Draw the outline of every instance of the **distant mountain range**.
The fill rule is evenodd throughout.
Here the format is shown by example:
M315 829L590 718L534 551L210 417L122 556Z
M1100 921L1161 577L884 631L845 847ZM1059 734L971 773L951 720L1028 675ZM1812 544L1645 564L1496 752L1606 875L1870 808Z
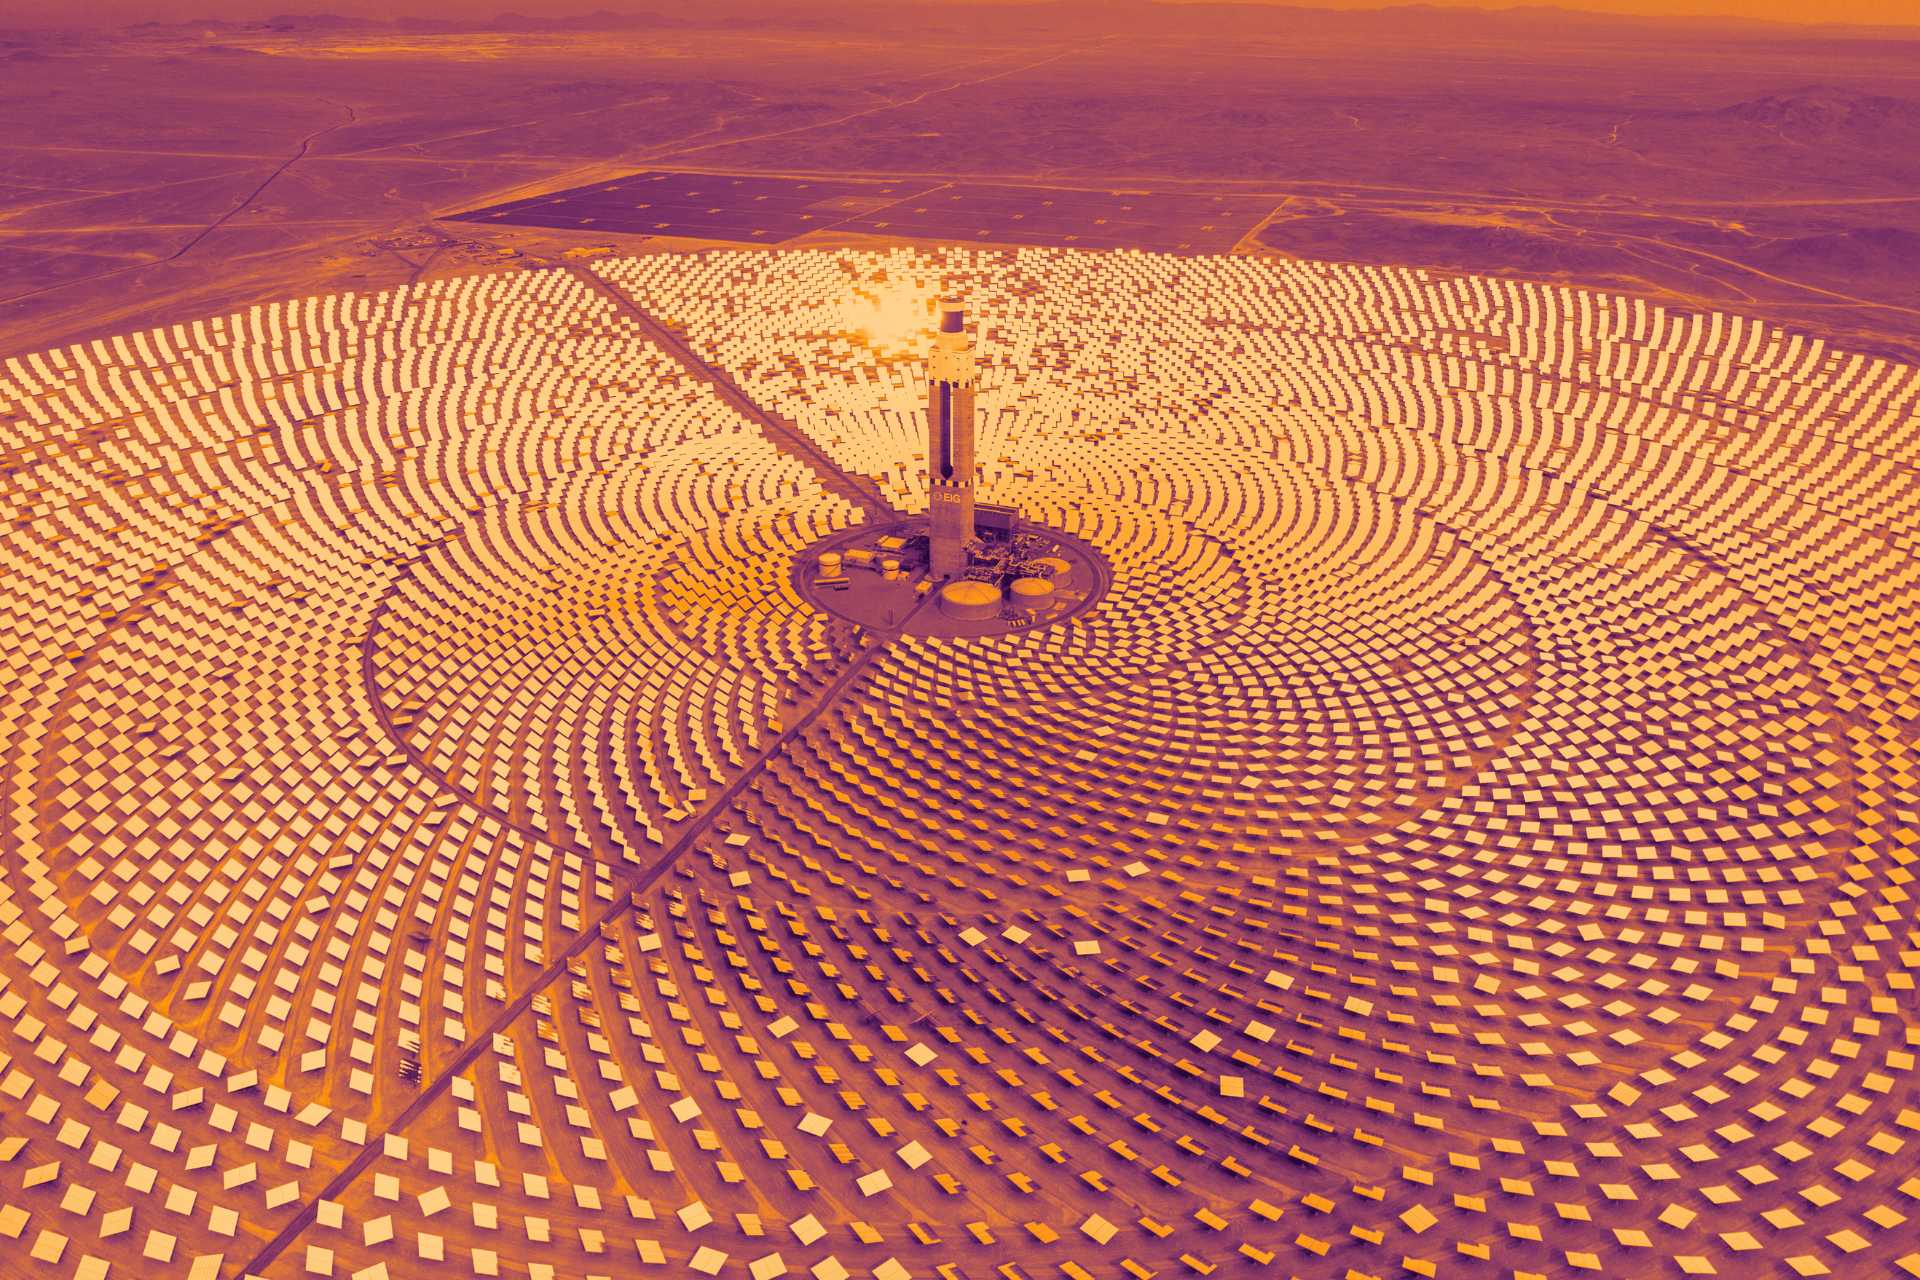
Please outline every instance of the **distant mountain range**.
M342 14L284 14L253 21L213 18L191 18L178 21L147 21L128 27L132 34L186 31L229 32L259 31L311 34L381 31L414 34L452 34L482 32L586 31L708 26L742 20L722 13L701 20L652 12L618 12L601 10L583 14L552 16L505 12L489 18L465 20L407 17L384 19ZM825 21L799 14L785 26L816 26Z
M1754 264L1800 278L1857 278L1865 274L1908 273L1920 259L1920 233L1897 227L1875 226L1818 233L1785 239L1748 252L1745 257Z
M1442 24L1457 32L1463 17L1492 32L1515 33L1641 28L1738 30L1754 33L1848 35L1888 32L1920 40L1920 27L1881 28L1822 23L1787 23L1735 17L1625 15L1560 5L1468 7L1415 3L1373 8L1344 8L1266 3L1252 0L841 0L829 8L783 0L703 0L702 5L663 9L606 9L556 15L504 12L489 18L375 17L335 13L285 14L254 20L209 17L137 23L129 32L272 30L291 34L384 30L419 34L705 28L755 22L791 29L891 27L915 23L978 25L1052 25L1076 20L1095 23L1085 30L1110 29L1120 17L1173 23L1183 28L1370 27L1399 31Z
M1718 114L1732 120L1805 133L1874 130L1889 128L1920 129L1920 101L1865 93L1822 85L1814 85L1792 91L1755 98L1722 109Z
M829 33L924 33L929 40L986 36L1058 39L1065 33L1107 32L1150 39L1162 34L1231 40L1239 36L1378 40L1382 45L1551 42L1634 47L1652 40L1789 44L1809 58L1825 48L1857 48L1869 38L1920 57L1920 27L1878 27L1686 16L1648 17L1549 5L1473 8L1421 3L1358 10L1266 3L1255 0L845 0L816 5L790 0L702 0L701 4L667 9L610 9L558 14L511 11L471 18L378 17L352 13L287 13L254 19L207 17L141 22L118 29L97 21L87 25L0 28L0 60L29 60L45 54L90 54L119 36L203 40L202 53L239 52L220 45L261 35L325 37L358 33L408 36L769 29ZM1917 110L1914 103L1818 86L1736 104L1725 111L1726 118L1791 130L1850 130L1901 123Z

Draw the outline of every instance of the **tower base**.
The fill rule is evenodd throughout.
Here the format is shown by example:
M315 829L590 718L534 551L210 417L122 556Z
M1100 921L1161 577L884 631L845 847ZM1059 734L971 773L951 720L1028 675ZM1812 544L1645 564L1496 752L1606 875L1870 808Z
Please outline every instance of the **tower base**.
M936 536L930 537L928 549L929 554L928 571L930 577L935 580L958 578L968 566L968 557L963 543L957 538Z
M966 564L945 579L932 572L930 531L924 517L850 526L831 533L793 559L793 586L800 600L813 609L864 629L927 636L982 637L1057 625L1092 607L1107 591L1112 578L1100 553L1074 536L1024 520L1020 546L984 528L978 541L962 548ZM997 604L987 610L982 593L996 597ZM1034 579L1044 579L1048 590L1040 591ZM960 597L949 606L949 591Z
M936 579L952 578L960 575L968 566L967 544L975 535L974 502L971 484L936 481L931 486L928 519L929 541L929 573Z

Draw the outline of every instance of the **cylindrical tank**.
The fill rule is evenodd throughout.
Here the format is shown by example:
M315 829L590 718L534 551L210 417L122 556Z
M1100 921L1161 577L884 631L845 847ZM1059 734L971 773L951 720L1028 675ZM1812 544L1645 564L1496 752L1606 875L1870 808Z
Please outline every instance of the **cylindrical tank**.
M1051 581L1057 586L1067 583L1072 576L1073 566L1066 558L1057 556L1047 556L1034 562L1036 566L1047 571Z
M940 591L940 606L944 614L960 620L981 620L990 619L998 615L1002 599L1000 590L990 583L964 579L949 584Z
M819 557L819 570L823 576L834 576L840 573L842 566L842 558L841 553L834 551L823 552Z
M1054 587L1050 580L1037 577L1023 577L1015 580L1011 585L1012 601L1015 607L1030 612L1036 612L1048 606L1053 599Z

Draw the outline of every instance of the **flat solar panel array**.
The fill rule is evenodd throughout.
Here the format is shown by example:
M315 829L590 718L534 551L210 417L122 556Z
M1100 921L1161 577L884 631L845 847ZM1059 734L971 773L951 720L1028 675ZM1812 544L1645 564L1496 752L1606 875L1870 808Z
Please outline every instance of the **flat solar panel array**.
M650 171L611 181L547 194L455 215L457 221L640 235L653 235L773 245L813 232L833 231L956 242L990 242L1088 248L1129 248L1200 253L1227 251L1274 207L1271 198L924 180L884 182Z
M950 183L847 221L839 230L962 243L979 241L1093 249L1120 248L1201 253L1227 251L1274 206L1267 198Z
M843 224L859 213L923 194L937 184L930 182L897 183L819 180L647 171L617 180L545 194L457 215L452 220L639 235L659 235L771 244Z
M0 779L0 1272L57 1276L718 1276L1599 1275L1920 1274L1913 863L1919 855L1920 371L1745 320L1537 284L1239 257L960 249L668 254L302 300L13 359L0 368ZM813 612L788 585L804 548L861 517L832 484L646 337L603 285L674 325L697 355L904 511L925 505L920 338L876 349L857 329L862 297L957 292L979 324L981 498L1015 504L1097 547L1115 581L1088 612L1053 628L971 641L860 632Z

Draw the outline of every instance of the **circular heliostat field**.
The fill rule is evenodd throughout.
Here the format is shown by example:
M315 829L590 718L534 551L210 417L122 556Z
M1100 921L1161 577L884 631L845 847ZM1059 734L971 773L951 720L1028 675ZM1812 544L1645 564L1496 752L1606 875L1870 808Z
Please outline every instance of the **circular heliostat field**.
M1746 320L1545 285L1306 262L1120 253L830 250L659 255L307 300L7 361L0 369L0 777L0 1268L56 1277L797 1276L920 1280L1017 1261L1027 1276L1891 1275L1918 1270L1914 867L1919 858L1920 372ZM1004 580L980 635L836 605L847 550L926 510L921 339L875 346L848 301L964 297L978 345L978 499L1020 511L1057 541Z

